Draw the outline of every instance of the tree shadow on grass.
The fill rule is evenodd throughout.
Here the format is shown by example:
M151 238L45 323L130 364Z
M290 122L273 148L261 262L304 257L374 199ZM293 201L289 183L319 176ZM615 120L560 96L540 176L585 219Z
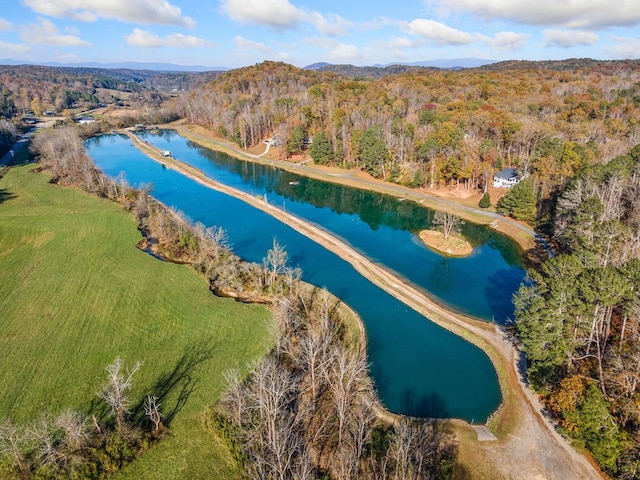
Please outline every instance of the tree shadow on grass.
M161 374L153 385L146 391L149 396L156 397L156 401L160 408L164 425L168 427L174 418L186 404L190 396L197 388L200 378L196 368L212 357L216 349L216 345L209 340L200 343L188 345L172 369ZM131 418L140 423L145 416L144 397L131 409Z
M148 395L155 398L161 414L163 425L168 427L174 418L185 406L190 396L198 386L199 380L199 373L196 368L212 357L216 349L216 345L209 339L198 343L187 345L182 354L171 369L159 375L154 383L149 387L141 389L144 393L141 398L133 399L133 404L129 411L128 418L129 423L136 425L142 425L147 422L145 410L145 399ZM109 405L98 395L92 401L89 407L89 415L93 415L102 422L111 423L112 417Z
M6 189L0 189L0 204L5 203L3 202L7 201L17 197L15 195Z

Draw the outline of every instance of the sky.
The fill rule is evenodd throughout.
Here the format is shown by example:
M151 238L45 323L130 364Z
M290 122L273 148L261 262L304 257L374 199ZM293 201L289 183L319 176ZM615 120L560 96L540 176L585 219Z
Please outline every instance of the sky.
M268 60L281 61L301 67L318 62L360 65L418 62L439 59L480 58L490 60L556 60L570 58L618 59L640 58L640 0L435 0L70 0L4 0L0 13L0 58L39 63L68 63L159 62L210 67L238 68Z

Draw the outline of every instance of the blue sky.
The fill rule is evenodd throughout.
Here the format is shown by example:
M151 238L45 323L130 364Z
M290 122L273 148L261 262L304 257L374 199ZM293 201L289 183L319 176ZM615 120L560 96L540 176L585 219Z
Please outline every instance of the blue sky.
M496 60L519 59L539 60L584 57L599 59L640 58L640 0L456 0L371 0L365 1L339 0L4 0L0 15L0 57L33 62L168 62L177 64L235 68L274 59L302 67L319 61L365 65L472 57Z

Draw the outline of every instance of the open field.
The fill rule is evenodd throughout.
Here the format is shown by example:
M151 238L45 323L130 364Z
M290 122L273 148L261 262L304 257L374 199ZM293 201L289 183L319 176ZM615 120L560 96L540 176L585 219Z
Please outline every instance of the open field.
M215 402L223 387L222 372L262 355L269 348L267 332L270 314L265 308L217 298L209 293L206 282L186 266L164 263L135 248L141 237L131 216L111 202L95 198L73 189L50 185L46 174L29 173L32 166L24 165L11 169L0 181L0 367L0 417L19 422L33 420L45 413L55 414L68 407L88 412L105 378L105 366L119 355L127 366L139 360L145 363L134 379L134 397L140 397L176 368L181 357L192 358L196 349L206 346L212 356L181 377L177 386L162 402L170 410L182 385L196 386L185 405L175 417L168 437L120 474L117 478L237 478L238 474L227 457L228 453L203 426L206 408Z

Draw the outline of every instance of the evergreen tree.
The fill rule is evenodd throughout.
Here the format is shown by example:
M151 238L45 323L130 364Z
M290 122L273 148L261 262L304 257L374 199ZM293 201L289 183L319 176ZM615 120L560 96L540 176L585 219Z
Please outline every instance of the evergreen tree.
M307 138L307 132L302 125L298 125L292 130L289 141L287 145L287 153L290 155L300 154L304 152L306 146L305 142Z
M517 184L512 187L497 203L497 211L502 214L509 216L517 220L524 221L528 223L534 223L536 219L536 201L534 187L534 181L530 178L525 178Z
M333 147L330 140L324 131L321 131L316 134L310 147L309 152L315 163L323 165L327 165L333 163L334 157Z
M363 134L360 140L361 154L361 158L363 162L365 171L376 178L382 177L384 180L387 176L387 164L390 160L390 155L383 140L380 126L366 130Z
M482 197L479 203L479 207L482 208L489 208L491 205L490 194L487 192L485 192Z

